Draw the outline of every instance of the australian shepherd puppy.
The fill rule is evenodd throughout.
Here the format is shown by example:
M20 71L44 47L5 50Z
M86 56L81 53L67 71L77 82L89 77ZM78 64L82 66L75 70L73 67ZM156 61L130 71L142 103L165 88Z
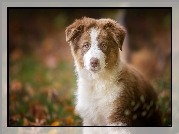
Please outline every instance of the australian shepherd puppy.
M157 95L152 87L143 77L136 69L121 60L119 48L122 52L122 45L126 34L126 30L121 25L110 19L100 19L98 20L90 18L84 17L83 19L77 20L72 24L66 28L66 41L69 43L74 60L77 74L77 82L78 88L76 94L77 99L76 102L76 110L79 112L80 116L83 120L83 125L86 126L161 126L161 118L156 105L157 99ZM95 134L90 127L90 130L85 130L84 128L84 133L88 133ZM102 133L117 133L118 129L113 131L106 132Z

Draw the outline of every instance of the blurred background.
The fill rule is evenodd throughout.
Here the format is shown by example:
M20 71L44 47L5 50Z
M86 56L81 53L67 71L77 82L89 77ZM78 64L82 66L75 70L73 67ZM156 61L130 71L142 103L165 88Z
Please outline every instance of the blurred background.
M74 112L74 102L75 98L74 93L76 89L76 76L75 78L73 59L70 50L70 48L65 39L65 30L67 26L74 22L75 19L80 19L84 16L98 19L103 18L110 18L115 20L125 27L127 30L127 36L123 45L122 57L128 62L132 64L141 71L153 86L158 94L159 98L159 106L161 107L162 113L163 125L167 126L171 126L171 9L167 8L159 9L138 9L134 8L124 9L116 9L112 8L98 9L77 8L73 9L53 8L9 8L8 17L8 28L9 73L9 115L8 126L81 126L81 120L76 112Z

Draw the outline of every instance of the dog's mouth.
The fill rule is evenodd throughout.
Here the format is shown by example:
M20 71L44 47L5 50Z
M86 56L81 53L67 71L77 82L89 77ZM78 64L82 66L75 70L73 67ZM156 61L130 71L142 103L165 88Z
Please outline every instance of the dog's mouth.
M100 71L101 69L101 68L97 66L98 67L90 67L89 71L90 70L92 72L96 73Z

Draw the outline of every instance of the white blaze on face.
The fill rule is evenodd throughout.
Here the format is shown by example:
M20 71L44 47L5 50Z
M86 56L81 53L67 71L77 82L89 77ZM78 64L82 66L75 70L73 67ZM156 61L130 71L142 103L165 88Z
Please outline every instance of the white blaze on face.
M99 46L97 39L97 37L99 33L99 31L93 28L92 27L90 35L91 41L91 46L90 48L84 56L83 59L84 61L84 65L87 70L96 71L98 71L104 68L105 66L105 59L106 57L104 53L99 49L98 44ZM99 62L98 66L94 68L94 67L91 66L90 61L93 58L97 58Z

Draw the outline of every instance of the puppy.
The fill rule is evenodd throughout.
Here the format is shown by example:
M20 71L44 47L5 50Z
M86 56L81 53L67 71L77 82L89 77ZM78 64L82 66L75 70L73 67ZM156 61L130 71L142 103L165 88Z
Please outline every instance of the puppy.
M119 48L122 52L122 45L126 34L126 30L121 25L110 19L95 19L84 17L83 19L77 20L72 24L66 28L66 41L70 44L71 50L73 56L77 74L77 82L78 88L76 94L76 110L79 112L80 116L83 120L83 125L86 126L161 126L161 119L159 111L156 105L157 100L157 96L154 90L150 84L144 80L143 76L134 68L123 61L120 55ZM106 131L100 133L118 133L118 129ZM95 129L88 128L92 130L85 130L84 128L84 133L95 133Z

